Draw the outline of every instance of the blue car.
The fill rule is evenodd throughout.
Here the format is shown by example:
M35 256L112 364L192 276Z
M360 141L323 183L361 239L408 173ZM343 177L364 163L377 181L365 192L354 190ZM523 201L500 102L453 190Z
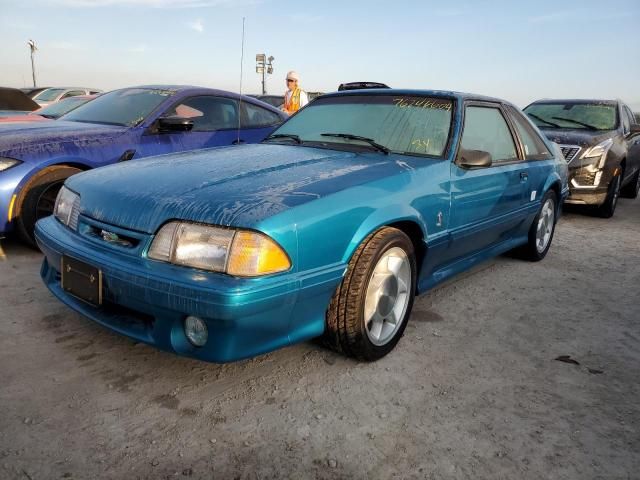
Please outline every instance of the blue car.
M94 100L71 111L55 122L13 123L0 124L0 238L16 229L25 242L34 244L33 229L37 220L51 214L57 193L65 179L82 171L114 163L163 154L210 147L259 142L287 117L283 113L268 105L251 98L224 91L195 87L173 86L149 86L116 90L100 96Z
M45 257L40 275L49 289L66 305L108 328L161 349L207 361L226 362L249 357L319 336L331 347L358 359L375 360L390 352L403 335L415 296L486 259L515 248L527 260L542 260L550 248L561 203L568 193L567 165L558 146L544 139L537 128L513 105L497 99L450 92L381 89L343 92L323 96L296 114L260 144L192 152L112 166L68 178L56 201L55 214L38 222L35 237Z

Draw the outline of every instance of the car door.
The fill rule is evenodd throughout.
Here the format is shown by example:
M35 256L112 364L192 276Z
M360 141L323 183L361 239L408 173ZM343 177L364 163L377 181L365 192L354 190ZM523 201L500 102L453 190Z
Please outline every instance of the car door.
M492 163L490 167L474 168L466 168L459 166L457 161L451 164L451 214L450 229L452 241L448 256L456 258L474 253L510 239L524 217L522 205L528 177L527 167L519 155L512 129L506 119L501 105L491 102L474 102L465 103L463 132L458 150L458 159L463 150L477 150L487 152L491 155Z
M523 198L523 206L526 206L529 212L537 212L539 205L544 194L544 187L554 163L554 156L549 150L544 141L526 117L515 108L509 105L505 107L506 112L519 142L520 153L526 164L527 181L523 183L524 187Z

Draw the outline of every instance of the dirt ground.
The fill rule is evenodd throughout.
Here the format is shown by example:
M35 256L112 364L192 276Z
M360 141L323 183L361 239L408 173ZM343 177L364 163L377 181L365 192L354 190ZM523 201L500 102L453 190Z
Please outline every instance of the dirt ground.
M504 256L418 299L405 335L394 352L377 363L365 364L346 359L313 343L305 343L251 360L227 365L206 364L163 353L110 332L72 312L52 297L39 280L40 255L14 243L4 242L5 259L0 262L0 479L184 478L297 479L313 478L628 479L640 478L640 314L637 306L640 281L640 201L621 200L618 211L611 221L568 212L558 226L552 249L544 262L533 264ZM562 355L571 355L580 365L553 360Z

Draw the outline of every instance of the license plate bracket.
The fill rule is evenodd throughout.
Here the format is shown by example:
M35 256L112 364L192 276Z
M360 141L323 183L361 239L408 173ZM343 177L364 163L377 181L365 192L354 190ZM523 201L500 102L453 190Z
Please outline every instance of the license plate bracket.
M64 291L89 304L96 307L102 305L103 295L103 282L102 271L98 268L76 259L66 256L61 256L61 286Z

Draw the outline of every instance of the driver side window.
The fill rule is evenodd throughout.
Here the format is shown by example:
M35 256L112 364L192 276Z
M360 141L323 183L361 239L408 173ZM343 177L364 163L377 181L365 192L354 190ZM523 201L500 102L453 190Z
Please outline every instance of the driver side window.
M229 98L210 96L198 96L185 99L166 112L165 117L176 117L187 118L193 121L194 125L192 131L211 131L238 128L237 106L237 102Z
M462 148L468 150L478 150L490 153L494 164L513 161L518 159L514 141L507 124L500 110L496 107L474 106L467 106L465 112L464 129L461 144Z

